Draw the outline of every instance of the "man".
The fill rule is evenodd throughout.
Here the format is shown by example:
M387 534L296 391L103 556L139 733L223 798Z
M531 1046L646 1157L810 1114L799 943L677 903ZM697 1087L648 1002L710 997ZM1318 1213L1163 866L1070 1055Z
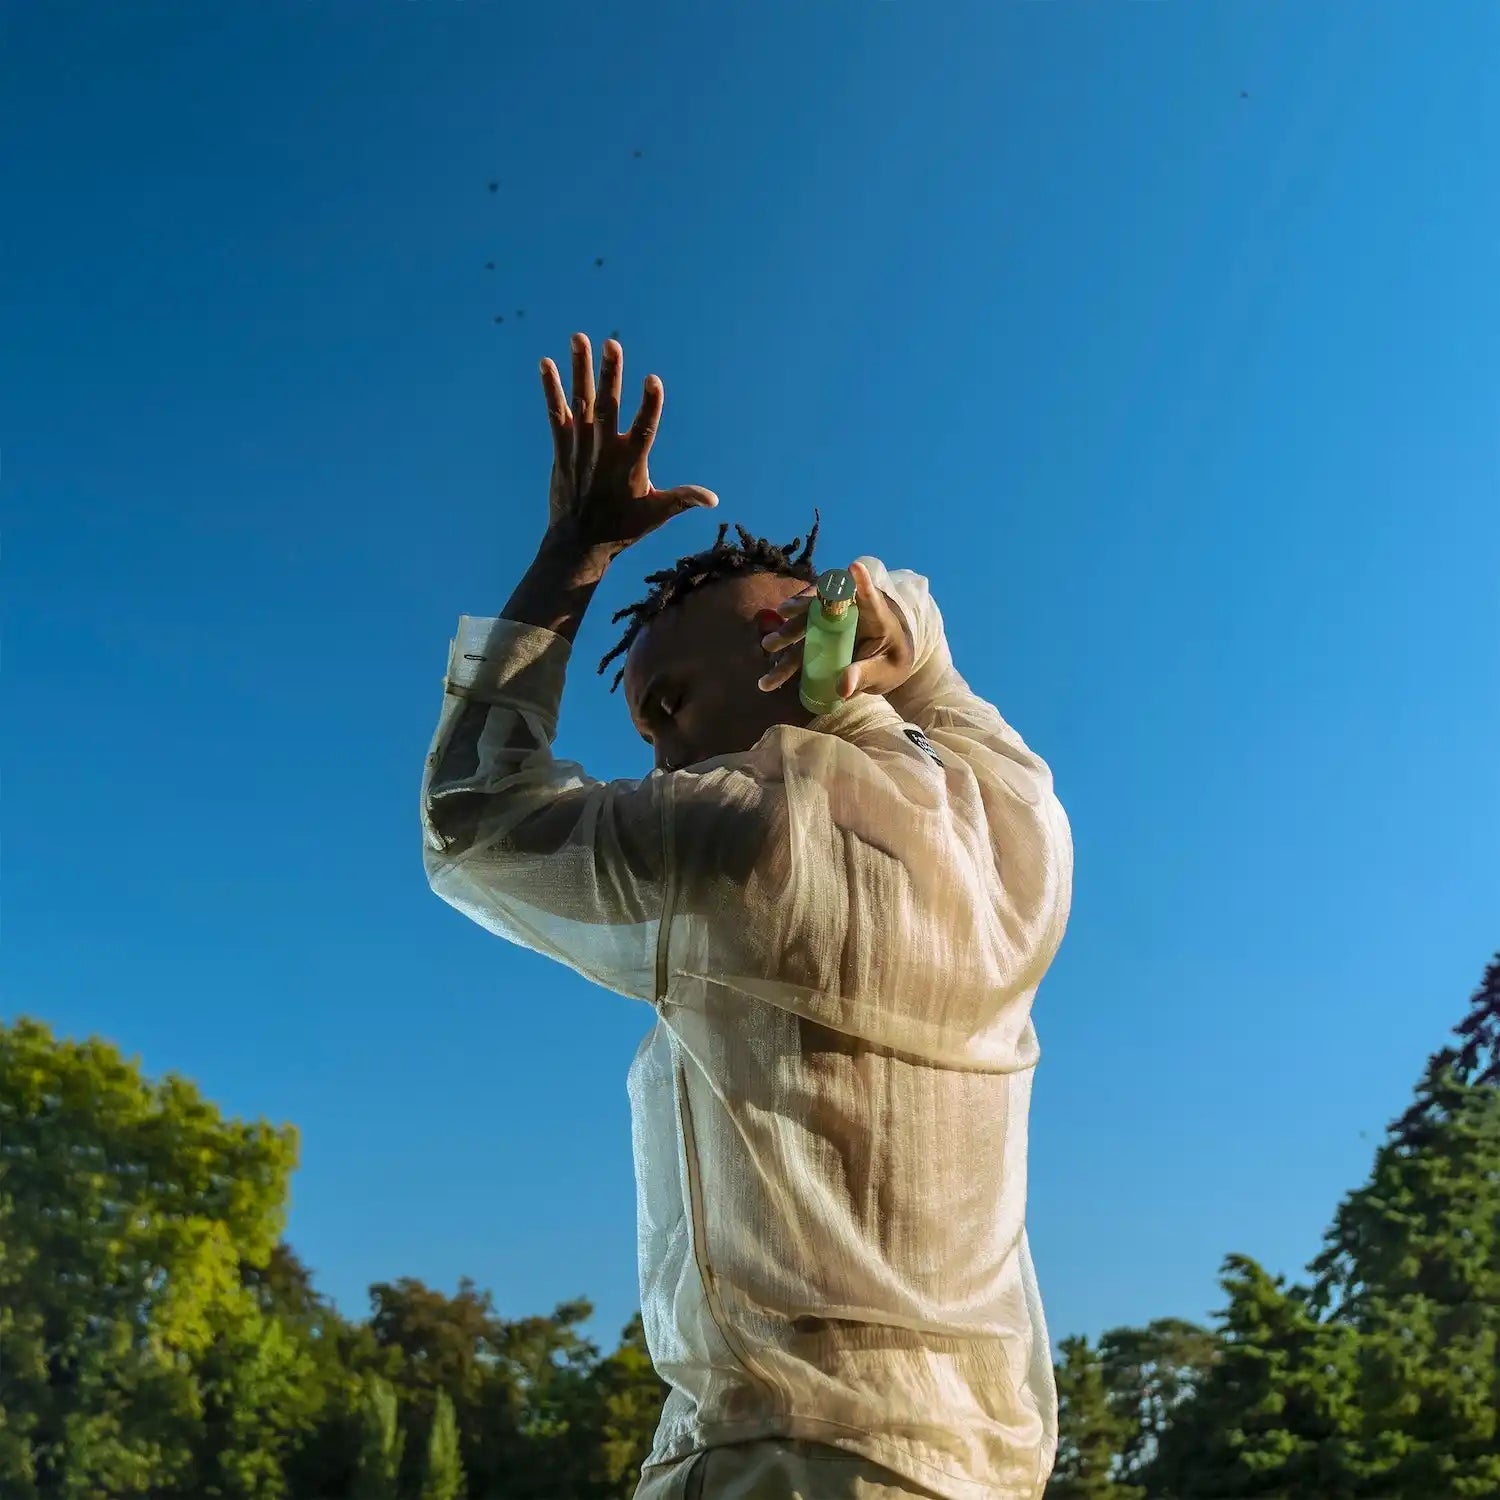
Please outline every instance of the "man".
M1030 1003L1063 935L1071 894L1072 841L1047 768L954 670L925 580L866 558L857 563L858 643L834 710L816 718L801 706L796 685L816 526L801 553L741 534L656 576L620 647L630 711L657 764L645 780L602 783L550 755L568 656L587 603L614 557L683 509L718 504L704 488L653 489L646 464L665 397L653 376L630 431L618 433L623 351L607 341L597 397L589 341L574 336L572 411L551 360L541 366L555 444L548 527L538 555L499 619L461 618L423 784L424 863L434 892L485 927L654 1008L657 1020L630 1068L643 1320L654 1364L670 1389L637 1500L864 1500L900 1496L1035 1500L1047 1483L1057 1436L1050 1350L1024 1227L1028 1098L1037 1053Z

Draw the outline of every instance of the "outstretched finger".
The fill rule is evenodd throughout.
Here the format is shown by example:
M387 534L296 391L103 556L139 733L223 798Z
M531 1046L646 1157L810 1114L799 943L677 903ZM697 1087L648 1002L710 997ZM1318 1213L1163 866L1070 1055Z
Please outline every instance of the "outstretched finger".
M802 652L787 650L758 680L757 686L762 691L771 692L782 686L800 671L802 662Z
M604 438L618 437L623 371L623 350L618 341L609 338L603 346L601 366L601 382L596 401L595 420Z
M572 470L575 484L586 486L593 469L598 450L598 433L594 423L595 405L595 388L592 350L586 335L577 332L572 341L573 398L572 403Z
M657 432L664 403L664 391L661 380L650 374L645 380L641 405L627 436L635 460L643 459L648 454Z
M541 380L553 439L555 462L565 468L572 460L571 418L567 399L558 370L550 358L545 358L540 362Z
M573 383L572 406L575 422L590 422L594 421L595 389L592 350L586 335L577 332L572 339L572 377Z
M805 638L807 626L805 614L800 614L796 617L790 619L762 637L762 647L768 651L779 651ZM783 616L787 616L787 605L781 605L779 611Z

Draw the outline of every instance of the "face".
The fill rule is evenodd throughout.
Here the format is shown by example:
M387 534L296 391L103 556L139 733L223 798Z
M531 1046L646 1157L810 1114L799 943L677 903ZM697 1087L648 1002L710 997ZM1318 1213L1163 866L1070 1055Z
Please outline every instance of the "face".
M657 769L681 768L719 755L749 750L774 724L809 724L815 716L801 705L796 677L773 692L764 692L756 685L773 660L762 648L758 613L811 586L800 580L764 572L715 580L698 589L651 621L639 634L628 652L622 684L635 726L653 750Z

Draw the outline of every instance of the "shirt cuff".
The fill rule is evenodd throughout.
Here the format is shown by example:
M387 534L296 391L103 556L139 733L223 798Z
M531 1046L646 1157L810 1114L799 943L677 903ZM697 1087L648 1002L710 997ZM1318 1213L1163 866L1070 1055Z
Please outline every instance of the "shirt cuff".
M572 644L558 634L543 627L496 618L460 616L455 638L451 639L444 691L468 700L494 704L505 703L533 708L555 721L562 694Z

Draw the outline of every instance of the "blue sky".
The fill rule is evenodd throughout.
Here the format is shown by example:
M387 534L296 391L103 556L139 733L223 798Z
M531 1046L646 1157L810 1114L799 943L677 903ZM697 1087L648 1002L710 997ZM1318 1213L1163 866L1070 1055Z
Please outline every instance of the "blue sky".
M550 450L536 368L577 330L623 336L628 388L655 371L667 389L653 478L714 487L720 511L684 517L621 559L581 629L556 747L603 778L646 774L649 757L596 667L645 574L710 541L720 518L787 541L823 510L822 563L870 553L930 577L959 667L1051 763L1077 839L1075 916L1036 1010L1043 1049L1033 1116L1030 1228L1054 1337L1215 1307L1220 1256L1237 1249L1295 1275L1496 949L1500 642L1499 8L1198 3L804 3L537 10L476 0L31 4L0 16L5 232L0 273L0 486L5 528L4 1010L116 1041L153 1075L181 1071L231 1114L295 1122L303 1137L288 1235L345 1312L364 1314L368 1283L410 1274L449 1291L470 1274L514 1317L586 1294L606 1348L637 1304L626 1068L652 1014L469 924L425 888L416 797L456 617L499 612L541 536Z

